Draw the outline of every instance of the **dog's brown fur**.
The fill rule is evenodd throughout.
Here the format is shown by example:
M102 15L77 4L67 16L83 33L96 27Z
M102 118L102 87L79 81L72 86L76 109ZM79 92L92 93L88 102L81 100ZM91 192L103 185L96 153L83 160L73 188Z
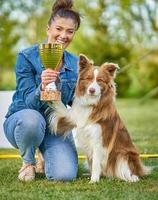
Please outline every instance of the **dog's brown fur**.
M92 110L88 117L87 124L96 124L100 125L102 132L102 147L100 148L105 148L106 150L105 154L109 156L104 166L102 166L102 170L101 174L108 176L115 176L120 178L118 175L118 166L120 162L124 163L124 161L127 162L129 168L132 176L133 175L140 177L144 176L147 172L146 168L142 164L139 157L139 154L132 142L132 141L127 130L116 109L115 102L115 94L116 96L114 80L116 72L117 65L112 63L105 63L99 67L95 67L92 62L87 59L84 55L81 54L79 64L79 73L78 80L75 93L75 97L79 99L85 95L89 86L94 80L94 70L97 69L98 73L96 79L97 83L101 89L101 95L99 100L96 104L92 105L87 105ZM62 112L58 122L58 129L59 133L61 133L71 129L75 126L78 127L78 125L74 123L74 121L66 116L62 116ZM89 163L91 170L93 167L93 157L91 158L87 154ZM71 108L75 107L75 101ZM131 181L138 181L136 180L131 178ZM58 106L56 108L58 111ZM96 179L94 182L98 180Z

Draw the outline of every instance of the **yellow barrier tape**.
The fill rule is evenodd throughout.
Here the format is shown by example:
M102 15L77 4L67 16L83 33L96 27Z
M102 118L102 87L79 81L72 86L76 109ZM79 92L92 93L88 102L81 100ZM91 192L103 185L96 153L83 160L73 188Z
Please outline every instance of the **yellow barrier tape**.
M140 157L143 158L158 158L158 154L140 154Z
M0 159L10 159L19 158L22 156L15 154L3 154L5 155L0 155ZM158 154L140 154L140 158L158 158ZM79 155L78 158L81 159L86 159L86 156L84 155Z

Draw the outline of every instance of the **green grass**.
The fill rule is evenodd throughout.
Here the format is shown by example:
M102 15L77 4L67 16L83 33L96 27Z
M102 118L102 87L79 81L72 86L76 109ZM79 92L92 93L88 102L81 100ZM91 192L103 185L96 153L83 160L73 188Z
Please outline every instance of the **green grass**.
M118 101L117 100L117 104L118 110L129 131L131 137L132 137L133 141L136 145L142 154L143 153L158 153L158 100L152 100L148 101L144 104L142 104L140 100L123 99Z
M0 159L0 200L32 200L36 199L41 200L91 200L137 200L158 200L158 167L153 170L152 174L142 179L136 183L129 183L121 181L115 179L111 180L107 178L102 179L98 184L89 184L89 177L84 176L84 172L86 172L84 168L81 161L79 165L78 179L70 183L54 182L50 182L42 175L37 174L36 181L29 183L23 183L17 180L18 169L21 167L21 159ZM153 100L149 101L141 106L137 100L128 100L126 99L117 101L117 106L121 116L125 123L134 142L142 154L143 153L158 153L158 127L157 123L158 117L158 100ZM158 158L154 159L147 159L142 161L147 165L152 166L158 166ZM1 149L0 154L8 153L9 154L13 153L17 153L17 151L12 149Z

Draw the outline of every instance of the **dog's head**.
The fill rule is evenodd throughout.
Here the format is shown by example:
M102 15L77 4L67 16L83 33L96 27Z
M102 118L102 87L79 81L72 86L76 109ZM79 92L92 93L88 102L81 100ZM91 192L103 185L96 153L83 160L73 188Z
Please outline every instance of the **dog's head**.
M92 61L89 60L86 56L82 55L80 55L79 62L79 71L78 80L76 88L76 93L75 91L76 96L82 100L84 104L92 105L96 105L101 99L102 98L106 98L106 96L111 94L112 97L116 96L115 95L115 90L114 79L116 74L116 70L119 68L117 64L111 63L105 63L100 66L101 67L95 66L94 66Z

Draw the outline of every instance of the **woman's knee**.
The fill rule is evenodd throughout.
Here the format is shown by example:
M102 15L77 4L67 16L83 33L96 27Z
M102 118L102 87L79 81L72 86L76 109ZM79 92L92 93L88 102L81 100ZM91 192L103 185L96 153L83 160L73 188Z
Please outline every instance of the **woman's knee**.
M54 168L53 166L51 170L50 167L48 170L46 167L45 172L46 176L48 180L52 181L56 180L54 181L65 181L63 182L71 181L75 180L77 176L77 173L78 169L77 164L75 165L71 163L62 163L62 167L59 168L58 166L58 168L54 170Z
M36 142L40 144L36 144L39 145L41 144L39 143L42 142L45 132L46 123L44 119L41 114L36 111L32 110L28 110L24 113L23 111L21 114L18 120L17 121L15 132L15 138L19 138L19 137L23 140L30 142L33 141L38 141Z
M19 126L20 124L24 127L21 128L26 128L26 130L32 131L32 132L37 130L39 131L43 129L43 133L45 130L46 124L45 120L42 115L38 112L34 110L29 109L28 111L27 109L27 112L22 114L20 119L19 120Z
M43 148L41 148L45 162L45 173L48 180L67 181L71 181L75 179L76 179L78 168L78 161L77 152L75 147L72 141L68 139L64 139L63 137L50 135L46 135L44 141Z
M52 156L50 154L45 160L45 173L48 180L65 181L71 181L75 179L76 179L77 175L78 167L78 159L76 151L73 149L69 149L69 150L64 148L64 149L62 145L60 145L61 150L56 149L55 147L53 148L57 150L55 155L52 150ZM64 150L63 152L62 153L62 149Z

